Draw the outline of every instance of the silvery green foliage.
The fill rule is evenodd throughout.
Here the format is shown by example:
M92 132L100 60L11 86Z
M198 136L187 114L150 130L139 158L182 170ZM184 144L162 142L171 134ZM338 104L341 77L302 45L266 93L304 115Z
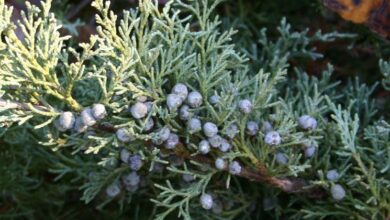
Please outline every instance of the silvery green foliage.
M75 177L71 184L80 184L83 191L82 200L88 203L92 201L119 202L121 206L134 208L132 197L138 195L153 206L151 215L156 219L169 219L172 215L185 219L215 219L214 213L201 208L213 209L218 218L231 219L262 214L254 203L268 197L279 197L289 201L266 206L280 216L280 210L284 210L291 219L344 219L346 215L364 219L386 219L390 202L389 185L390 155L388 151L390 140L390 127L386 119L376 121L369 97L374 90L353 80L348 89L331 80L332 66L325 70L320 78L309 76L297 68L292 79L287 80L287 59L297 56L322 57L308 45L313 41L328 41L347 36L336 33L322 35L319 31L310 37L308 31L292 32L289 24L284 19L278 29L282 36L274 41L268 39L264 29L258 42L253 42L256 51L238 52L243 48L232 40L236 31L222 29L220 19L214 16L214 10L221 1L172 1L162 7L148 0L140 1L139 8L124 11L120 17L111 11L109 2L95 0L92 5L97 11L97 33L86 43L81 43L74 48L65 44L69 36L60 36L59 23L50 10L50 0L43 2L41 7L28 5L28 14L22 14L21 25L25 40L17 39L11 20L11 10L0 0L0 32L3 38L0 44L0 134L18 134L1 136L6 143L13 143L27 134L38 144L52 165L50 171L65 181L70 174ZM275 184L275 178L284 182L297 178L322 192L308 198L305 193L293 193ZM71 112L76 117L73 128L61 133L54 123L62 112ZM302 129L297 119L304 114L310 115L317 120L316 129ZM316 143L318 157L305 158L304 143ZM324 173L331 167L336 167L343 176L335 181L329 181ZM252 109L242 114L237 104L244 99L251 100ZM198 144L206 139L212 147L206 155L199 154ZM169 94L177 94L182 102L167 103ZM283 165L273 163L278 152L283 156ZM208 121L216 124L204 132L199 132ZM181 176L192 176L194 180L183 183ZM268 182L261 178L253 180L259 173L266 175ZM96 109L91 103L101 103L105 108ZM189 86L186 93L182 86L175 87L179 83ZM260 129L258 122L270 122ZM221 211L217 206L218 202L224 203ZM202 200L202 195L210 195L212 199L207 198ZM255 176L246 176L251 170ZM256 126L246 126L252 121ZM94 95L85 96L86 91ZM206 100L215 96L217 100ZM193 118L197 123L189 124Z

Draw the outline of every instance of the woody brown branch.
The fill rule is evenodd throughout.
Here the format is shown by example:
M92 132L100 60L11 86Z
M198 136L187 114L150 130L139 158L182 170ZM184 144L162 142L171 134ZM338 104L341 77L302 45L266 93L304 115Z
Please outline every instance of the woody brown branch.
M264 183L278 188L287 193L304 193L310 197L320 198L324 196L324 193L322 189L317 187L311 187L309 183L305 180L300 178L279 178L268 174L267 168L262 164L257 164L256 169L248 167L243 167L241 172L236 175L255 182ZM206 164L212 167L214 166L214 160L206 155L192 155L183 144L179 144L179 146L173 151L170 152L174 154L185 159L192 160L202 164ZM12 101L7 101L0 98L0 107L4 107L17 109L24 110L29 110L28 106L25 104ZM111 133L115 133L117 129L113 125L105 123L93 125L93 128L102 131ZM47 110L44 106L34 106L42 111ZM228 171L227 167L223 170ZM150 144L147 145L151 146Z

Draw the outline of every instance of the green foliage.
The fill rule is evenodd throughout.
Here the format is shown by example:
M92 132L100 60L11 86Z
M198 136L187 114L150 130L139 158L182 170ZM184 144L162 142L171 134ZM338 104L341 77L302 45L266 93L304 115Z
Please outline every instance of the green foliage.
M390 214L390 129L388 118L374 107L376 102L372 97L377 85L367 85L356 79L345 83L334 79L334 68L331 64L319 77L308 75L300 64L294 66L289 63L292 59L317 60L325 57L312 46L314 42L329 43L341 38L348 40L356 35L337 33L322 34L321 30L309 35L309 29L294 32L284 18L276 29L278 36L267 33L265 28L254 29L239 18L219 18L215 14L223 0L171 1L163 6L148 0L140 1L138 8L123 11L121 17L110 10L110 1L94 0L91 6L96 9L97 34L91 36L89 42L71 46L68 36L61 36L59 21L50 11L51 0L44 1L40 7L28 4L19 26L23 32L23 39L19 39L15 33L15 26L10 19L12 11L0 0L0 33L3 37L0 43L0 167L1 205L6 207L4 213L0 208L0 216L4 218L41 218L46 211L46 218L74 218L91 217L89 210L98 218L122 218L131 216L135 219L255 219L263 218L314 219L341 219L348 217L359 219L387 219ZM220 135L227 139L229 126L237 125L239 134L227 142L233 146L229 152L223 152L214 148L205 156L196 151L198 143L206 138L201 131L191 135L185 121L179 119L179 112L166 108L167 96L178 82L185 84L190 91L199 91L203 98L203 105L190 109L191 116L218 125ZM79 119L85 109L95 103L103 103L108 115L82 132L58 130L56 124L61 113L68 111ZM132 171L122 152L141 156L142 168L136 172L139 178L136 185L126 185L124 178ZM155 143L163 127L178 135L180 142L173 151ZM129 108L144 99L151 103L146 118L134 119L129 112ZM242 169L237 175L229 174L229 167L219 170L214 167L215 158L223 158L229 165L233 161L238 161ZM330 189L336 182L345 188L346 196L340 202L333 199ZM211 193L214 203L212 210L203 210L200 198L203 193ZM250 114L242 114L237 107L241 99L249 99L254 106ZM318 123L313 129L303 129L299 117L308 114ZM271 147L265 139L270 129L281 135L281 143ZM390 68L387 62L381 61L380 66L384 75L383 86L388 89ZM247 121L253 121L261 126L253 137L246 133ZM115 132L122 129L135 139L127 143L121 142ZM335 168L340 174L337 180L328 180L326 172ZM305 156L305 150L309 145L315 148L314 157ZM119 192L107 192L112 184L119 184ZM144 130L150 119L155 125L150 132ZM87 211L79 211L80 200L86 204ZM220 97L216 104L209 101L210 96ZM60 199L71 193L76 199L72 198ZM281 154L287 158L285 162L280 161ZM44 211L35 211L38 207L45 207Z

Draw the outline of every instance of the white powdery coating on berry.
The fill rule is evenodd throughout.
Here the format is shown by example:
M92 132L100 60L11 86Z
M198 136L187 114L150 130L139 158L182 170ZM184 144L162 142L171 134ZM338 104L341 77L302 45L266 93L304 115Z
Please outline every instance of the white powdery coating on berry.
M288 159L284 154L279 152L279 153L276 154L276 158L275 158L277 163L282 164L286 164L288 163Z
M342 200L346 195L346 193L344 189L341 185L337 184L336 184L331 187L331 194L334 199L338 201Z
M96 124L96 120L93 115L92 110L92 109L88 107L89 108L85 108L81 113L81 117L83 122L86 126L92 126Z
M73 130L79 133L81 133L87 130L88 126L86 126L83 122L82 118L81 117L77 117L74 125Z
M232 161L230 165L229 166L229 172L234 175L240 174L242 170L242 168L240 164L236 161Z
M258 133L259 129L258 123L254 121L248 121L246 125L246 133L251 136L255 136Z
M127 163L129 162L130 152L126 149L122 149L120 152L120 158L122 162Z
M328 171L327 172L326 176L329 181L336 181L339 177L339 172L338 174L337 170L333 169Z
M250 100L246 99L239 101L238 105L240 112L244 114L248 114L251 113L251 112L253 108L252 102Z
M233 139L239 132L238 126L236 124L232 124L230 125L226 128L225 133L229 138Z
M211 195L206 193L204 194L200 197L200 202L202 207L207 210L211 209L213 205L213 199Z
M74 126L76 120L75 117L72 112L65 112L61 113L56 125L57 125L57 127L60 131L64 131L70 129Z
M115 182L111 184L112 185L107 186L106 191L107 196L111 197L112 198L117 196L120 192L121 191L120 186L118 182Z
M268 121L264 121L262 124L262 129L261 127L262 132L266 133L272 131L273 129L272 124Z
M305 149L305 157L308 158L313 157L316 151L316 147L312 146L307 146Z
M198 145L198 149L201 154L205 154L209 153L210 149L210 145L208 141L206 140L202 140Z
M142 157L140 155L136 154L131 156L130 155L128 162L131 170L136 171L137 171L141 168L143 164Z
M191 118L187 123L188 132L191 134L193 134L202 130L202 126L201 121L197 118Z
M179 118L184 121L185 121L189 119L191 115L189 110L189 106L188 105L184 105L180 108L179 113Z
M149 131L153 128L154 124L154 120L152 118L148 118L143 128L143 131L147 131L145 132Z
M185 182L193 182L191 181L195 180L195 176L190 174L184 174L183 173L182 178Z
M133 171L131 172L130 173L123 176L122 177L122 181L125 186L137 186L140 182L140 176L136 173L138 172Z
M225 160L221 158L217 158L215 161L215 167L219 170L224 170L226 167L226 162Z
M130 111L131 115L136 119L140 119L145 117L146 116L148 112L148 108L146 104L144 103L138 102L131 106Z
M92 107L92 112L93 116L96 120L100 120L105 118L106 114L107 114L105 106L102 104L94 104Z
M129 142L135 140L135 139L126 128L121 128L116 131L116 135L117 139L123 142Z
M183 100L179 95L175 94L169 94L167 97L166 103L168 107L168 109L172 111L173 110L175 110L181 106L183 102Z
M216 95L212 95L209 99L209 103L213 105L215 105L219 103L220 97Z
M197 91L193 91L189 93L187 97L187 103L188 103L190 107L195 108L200 107L202 105L203 99L202 95L198 92Z
M175 85L172 89L171 93L178 95L181 99L183 101L187 98L188 94L188 91L187 86L181 83L179 83Z
M219 150L222 152L226 152L230 150L232 146L231 145L227 140L222 138L221 145L219 146Z
M222 137L218 135L214 135L213 137L208 138L208 140L211 146L215 148L219 148L221 146L223 139Z
M147 109L147 113L150 113L152 110L153 106L153 102L149 101L144 103L146 105Z
M270 131L272 132L268 132L265 136L264 140L266 144L272 146L279 145L281 142L281 138L279 133L275 131Z
M203 126L203 130L204 134L208 137L212 137L216 135L218 133L218 129L217 125L213 124L215 123L210 122L206 122Z
M312 117L308 115L305 115L301 116L298 120L299 125L304 129L307 130L311 129L315 129L317 127L317 123L316 119L315 119Z
M152 142L155 144L160 145L167 140L168 140L169 137L171 133L170 129L168 127L164 127L162 128L161 128L156 131L156 135L154 139L152 139Z
M174 149L179 143L179 136L177 134L171 133L170 134L164 145L166 149Z

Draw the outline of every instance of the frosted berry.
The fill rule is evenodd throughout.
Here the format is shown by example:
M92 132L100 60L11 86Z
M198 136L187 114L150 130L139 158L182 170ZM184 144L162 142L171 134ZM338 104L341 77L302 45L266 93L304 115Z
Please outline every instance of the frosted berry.
M130 156L128 162L131 170L136 171L137 171L142 167L143 163L142 158L139 154L135 154L135 155Z
M280 153L277 153L275 158L277 163L280 164L286 164L288 163L288 159L284 154L279 152Z
M138 102L131 106L130 111L131 114L133 118L138 119L144 118L147 114L148 113L148 109L146 104L141 102Z
M177 134L171 133L170 134L168 138L165 142L165 148L168 149L174 149L179 143L179 136Z
M258 123L254 121L248 121L246 125L246 133L251 136L255 136L258 133L259 129Z
M122 162L127 163L129 162L130 153L127 149L123 148L120 152L120 158Z
M250 100L246 99L239 101L238 105L240 112L244 114L248 114L251 113L251 112L253 108L252 102Z
M217 125L213 124L215 123L210 122L206 122L203 126L203 130L204 134L208 137L212 137L216 135L218 133L218 129Z
M232 147L230 143L225 139L222 138L221 145L219 146L219 150L222 152L226 152L230 150Z
M168 109L172 111L172 110L176 110L177 109L182 105L183 101L181 97L179 95L175 94L169 94L167 97L166 103L168 107Z
M230 125L226 128L225 133L229 138L233 139L239 132L238 126L236 124L232 124Z
M184 121L186 121L190 118L191 114L189 110L189 106L188 105L184 105L180 108L179 113L179 118Z
M117 196L117 194L118 196L121 190L120 186L118 182L115 182L111 184L112 185L107 186L106 191L107 196L112 198Z
M223 139L221 136L217 135L214 136L209 138L208 139L208 140L211 146L215 148L219 148L221 146Z
M240 174L242 170L242 168L240 164L236 161L232 161L229 166L229 172L234 175Z
M140 182L140 176L136 173L138 172L133 171L128 174L122 176L122 181L125 186L135 186L139 184Z
M73 130L79 133L85 132L87 130L88 126L86 126L83 122L82 118L81 117L77 117L74 125Z
M198 92L197 91L193 91L189 93L187 99L187 103L188 103L190 107L195 108L200 107L202 105L203 99L202 95Z
M191 134L193 134L199 132L201 129L202 131L202 126L201 121L197 118L191 118L187 123L188 132Z
M76 120L75 117L72 112L62 112L59 117L56 124L57 129L61 131L65 131L72 128L74 125Z
M306 158L310 158L314 156L312 155L314 155L316 151L316 147L312 146L307 146L305 149L305 156Z
M96 120L100 120L104 118L106 115L107 114L105 106L102 104L94 104L92 107L92 112L93 116Z
M81 113L81 117L83 122L86 126L92 126L96 124L96 120L93 115L92 110L92 109L88 107L89 108L85 108Z
M262 132L266 133L272 131L273 129L273 128L270 122L268 121L264 121L262 124L262 129L261 127Z
M148 118L145 123L143 129L143 131L147 131L146 132L151 130L154 126L154 120L152 118Z
M202 207L207 210L211 209L213 206L213 199L211 195L206 193L204 194L200 197L200 202Z
M198 145L198 149L201 154L205 154L209 153L210 149L210 145L208 141L206 140L202 140Z
M220 97L216 95L212 95L209 99L209 103L213 105L215 105L219 103L220 99Z
M338 201L342 200L346 195L346 193L344 189L341 185L337 184L336 184L331 187L331 194L333 198L334 199Z
M272 146L279 145L281 142L281 138L279 133L275 131L271 131L267 133L266 134L264 140L266 144Z
M219 170L224 170L226 167L226 162L225 160L221 158L217 158L215 161L215 167Z
M315 119L312 117L308 115L305 115L301 116L298 120L299 125L304 129L307 130L311 130L316 128L317 127L317 123L316 119Z
M187 98L188 94L188 91L187 86L181 83L179 83L175 85L172 89L171 93L178 95L181 99L183 101Z
M154 144L160 145L167 140L168 140L169 137L171 133L170 129L168 127L164 127L159 129L158 129L155 134L156 135L152 140Z
M339 177L339 172L338 174L337 170L334 169L332 170L327 171L326 176L329 181L336 181Z
M152 110L153 106L153 102L149 101L144 103L146 105L147 109L147 113L150 113Z
M195 180L195 176L190 174L184 174L183 173L182 178L185 182L193 182L191 181Z
M130 133L126 128L121 128L116 131L116 135L117 139L123 142L127 142L134 141L135 139L135 137L131 134Z

